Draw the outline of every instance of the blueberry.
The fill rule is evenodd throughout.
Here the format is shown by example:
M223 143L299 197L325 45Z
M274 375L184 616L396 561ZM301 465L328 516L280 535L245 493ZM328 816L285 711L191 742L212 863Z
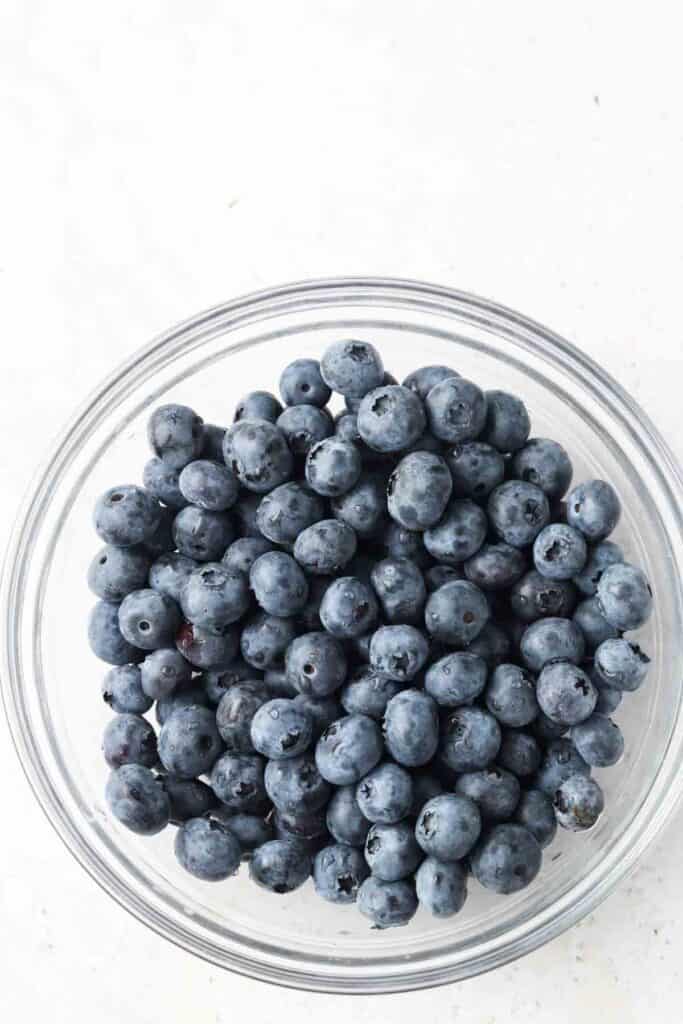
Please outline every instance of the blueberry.
M177 779L167 775L158 776L158 783L164 790L169 798L170 806L170 823L179 825L193 818L200 818L217 807L218 802L213 792L209 786L198 780Z
M429 553L440 562L455 565L461 564L478 552L485 540L488 526L486 515L480 507L469 499L456 499L449 505L439 523L424 532L424 542Z
M522 727L532 722L538 712L535 682L533 678L525 669L513 664L501 664L495 668L485 692L485 702L488 709L501 724L511 727Z
M541 618L550 617L564 618L570 616L576 604L577 594L574 584L569 580L550 580L536 570L531 570L512 586L509 597L510 608L517 618L526 623L531 623Z
M159 501L171 508L179 510L187 504L187 500L182 493L179 487L180 470L172 467L161 458L154 457L145 464L143 471L143 480L144 488Z
M564 738L549 740L539 771L534 780L535 787L551 797L564 781L576 773L590 775L590 767L581 756L571 740Z
M383 881L392 882L407 878L414 872L422 859L422 852L416 841L412 827L407 821L391 824L375 823L369 830L365 845L365 859L373 875Z
M279 386L281 395L286 405L308 404L321 407L325 406L331 397L331 390L322 378L319 360L308 358L300 358L287 365L280 376Z
M274 549L274 545L263 537L241 537L232 542L223 556L222 563L228 570L248 575L251 567L258 557Z
M315 523L302 531L296 539L294 546L294 556L297 561L308 573L327 575L340 571L353 557L357 548L356 536L353 529L344 522L333 519L326 519Z
M250 606L250 594L247 576L220 563L206 563L192 572L182 592L181 605L185 618L191 623L219 636L225 632L226 628L242 617Z
M413 561L418 568L425 568L432 564L432 560L424 545L422 534L417 531L409 531L391 520L387 525L382 538L387 556L393 558L405 558Z
M413 626L403 624L381 627L373 634L370 646L370 664L374 670L399 682L410 682L423 667L429 654L429 643L423 634Z
M580 629L583 635L587 652L592 653L605 641L609 639L616 639L619 635L618 629L608 621L604 614L598 596L587 598L578 604L573 615L573 621Z
M443 720L439 750L440 759L455 772L469 772L485 768L495 760L501 743L501 731L497 720L488 712L478 707L460 707L450 712Z
M312 814L325 806L331 794L330 786L319 771L314 758L311 754L305 754L294 758L269 761L266 766L264 779L266 791L271 801L282 814L289 815Z
M144 548L136 547L123 548L107 545L96 554L90 565L87 578L88 586L100 599L110 602L120 602L128 594L145 586L151 560Z
M166 720L159 733L159 757L166 771L179 778L196 778L209 771L222 750L222 743L216 727L215 714L205 707L194 705L176 709Z
M233 424L226 432L223 447L224 461L246 490L262 494L266 493L289 479L292 474L294 462L284 434L277 426L264 420L245 419Z
M436 455L441 455L443 448L443 444L426 429L408 448L404 449L405 454L418 453L430 453Z
M316 891L321 897L333 903L346 904L355 902L361 884L370 873L361 852L351 846L337 843L326 847L319 851L315 857L313 865L313 879Z
M388 701L403 689L403 684L391 679L366 665L357 670L343 688L340 695L342 706L348 714L360 713L379 721L383 718Z
M251 724L251 740L254 747L258 752L271 759L279 759L296 757L305 751L311 743L313 731L311 717L306 711L289 699L275 698L261 705L254 715Z
M639 688L646 676L650 663L650 659L641 649L638 645L630 643L624 639L606 639L597 649L595 653L595 668L597 674L604 684L620 691L633 691Z
M441 707L453 707L470 703L483 692L486 683L488 672L486 663L482 658L469 652L461 651L449 654L432 664L426 672L424 688Z
M357 445L361 443L361 439L358 431L356 414L344 408L335 418L335 435L345 442L349 442Z
M313 405L295 405L287 407L278 418L277 426L283 434L292 453L305 459L314 445L333 434L333 420L328 412Z
M534 672L538 672L549 662L560 660L571 661L578 665L582 660L585 650L585 641L581 631L574 621L565 618L549 617L534 622L527 628L522 636L520 645L521 655L525 665Z
M571 729L570 736L580 754L589 765L596 767L607 767L616 764L623 755L624 747L624 740L620 728L605 715L596 713Z
M295 626L292 619L267 614L263 612L259 612L250 619L242 630L240 644L242 656L248 664L258 669L269 669L277 666L281 663L287 648L295 636Z
M523 779L534 774L540 766L542 754L538 741L530 734L514 729L507 729L503 731L501 745L497 759L499 765L519 778Z
M357 901L360 912L372 922L373 928L382 929L407 925L416 912L418 904L414 886L411 882L404 880L393 882L385 882L371 875L364 881L359 890Z
M257 513L257 523L262 534L272 542L289 547L293 545L300 533L323 518L325 511L325 506L321 498L305 486L299 483L291 482L280 486L263 497Z
M219 819L238 840L242 853L242 860L249 860L254 850L275 838L273 826L271 822L257 814L252 814L240 812L232 813L224 806L213 812L212 817Z
M560 661L545 665L537 680L537 699L542 710L550 719L562 725L571 726L583 721L593 713L597 699L597 692L586 673L580 668L570 662Z
M136 764L151 768L157 763L157 742L153 727L144 718L133 714L125 713L117 715L108 722L103 735L102 751L105 759L110 768L118 768L125 764Z
M469 581L456 581L446 584L431 594L428 599L425 610L425 622L428 631L436 640L459 646L464 646L473 641L489 618L489 607L483 592Z
M601 679L596 678L596 672L589 672L591 680L596 687L598 693L598 697L595 708L595 712L601 714L610 716L618 708L622 701L623 693L619 690L609 686L604 686Z
M176 552L170 552L159 556L152 564L149 571L149 586L154 590L166 596L179 603L183 589L189 577L199 564L196 560Z
M411 768L423 766L429 762L436 752L439 740L438 705L424 690L411 689L400 692L389 700L383 719L383 728L386 747L391 756L400 764Z
M444 863L430 856L423 861L415 875L416 892L419 903L438 919L452 916L460 911L465 903L467 893L466 882L468 872L457 862Z
M418 567L411 560L400 558L388 558L376 562L371 572L371 582L380 604L385 621L391 624L414 623L421 621L426 597L425 581Z
M172 643L181 622L180 610L173 600L151 589L144 589L133 592L125 597L119 608L118 614L121 633L129 643L143 650L151 651L159 647L167 646Z
M237 838L221 820L212 817L204 818L200 817L188 820L178 831L175 841L175 854L182 867L192 875L204 881L218 881L226 879L237 871L241 857L241 849Z
M562 523L552 523L545 527L536 538L533 549L534 566L543 577L553 580L570 580L582 571L587 559L587 546L582 534L572 527Z
M88 638L91 649L98 658L110 664L119 666L142 661L143 653L139 648L128 642L121 632L119 625L118 611L120 606L116 604L100 601L92 608L88 622Z
M482 434L482 440L501 452L507 453L516 451L524 446L528 438L531 424L525 404L517 397L502 390L489 390L485 395L487 408L485 425Z
M318 770L323 778L334 785L341 786L356 783L375 767L382 757L383 749L382 737L377 723L367 716L360 714L351 714L333 723L326 730L318 740L315 751L315 758Z
M468 855L478 840L481 830L481 816L477 804L467 796L448 793L436 796L425 803L422 808L415 827L416 840L424 853L442 862L456 861Z
M573 468L570 458L564 448L557 442L543 438L533 438L515 453L512 462L512 470L517 478L539 486L550 499L559 499L563 497L571 483Z
M611 565L623 562L624 558L622 550L618 545L610 541L601 541L588 551L588 558L582 570L574 579L574 583L586 597L596 596L597 588L604 571Z
M617 629L623 631L636 629L645 624L651 616L653 603L652 590L644 573L628 563L611 565L603 573L597 586L597 600L602 613L610 624Z
M533 734L542 744L546 744L548 741L564 737L568 730L567 726L558 724L547 717L540 709L537 717L531 725L530 730Z
M336 841L354 847L363 847L365 842L371 823L364 817L356 800L356 786L350 785L335 789L327 807L326 818L327 828Z
M601 480L591 480L580 484L569 493L566 500L566 509L567 523L583 533L586 538L592 542L602 541L615 529L620 517L621 509L619 498L610 484Z
M262 681L262 674L244 661L237 660L225 667L206 671L202 677L201 682L210 703L214 705L219 704L222 698L230 688L242 682L247 682L260 685Z
M300 845L281 839L276 839L262 845L255 850L249 865L250 878L260 887L277 894L286 894L300 887L310 875L311 865L310 857Z
M303 609L308 596L308 587L306 578L300 566L289 554L279 551L270 551L261 556L254 562L249 575L249 584L260 607L268 614L287 617L295 614Z
M322 698L317 698L307 694L299 693L293 699L295 704L310 715L313 725L313 741L316 742L329 725L344 715L344 709L337 699L336 695Z
M506 543L485 543L463 564L466 578L483 590L490 591L504 590L510 587L523 576L527 568L527 559L522 551Z
M151 771L141 765L127 764L112 772L107 783L105 795L110 811L119 822L132 831L142 835L152 835L161 831L169 823L170 805L168 796Z
M334 392L353 398L360 398L382 383L384 372L382 360L376 349L367 342L352 340L335 342L327 348L321 360L320 369L323 380Z
M531 883L540 869L542 857L540 845L529 830L518 824L501 824L493 827L473 853L471 861L473 875L481 885L498 893L507 894L517 892Z
M604 808L604 798L601 788L595 780L582 774L574 774L564 781L558 788L554 795L553 800L557 820L561 827L573 831L581 831L589 829L596 823Z
M177 708L186 707L193 705L205 707L209 707L209 701L205 691L198 680L179 687L166 696L161 697L156 701L155 716L160 726L164 724L167 719Z
M515 821L526 828L534 837L542 849L548 846L556 835L557 823L552 802L549 796L537 789L523 790L515 812Z
M247 680L233 684L224 694L216 710L216 726L228 753L253 753L255 749L251 740L250 730L252 721L258 709L270 699L269 693L264 683L257 680Z
M461 566L453 566L441 563L437 563L424 571L424 580L427 589L430 593L447 583L464 578L464 573Z
M508 820L514 812L520 796L520 786L516 776L497 765L487 769L463 773L458 778L456 784L456 793L475 801L483 818L488 821L499 821Z
M142 715L151 708L153 701L142 689L140 670L136 664L125 664L111 668L102 682L102 698L118 714L128 713L138 715Z
M169 404L157 408L150 418L147 429L149 442L153 451L173 469L181 469L191 461L199 457L204 443L203 428L203 421L188 407L176 404Z
M142 689L150 698L157 699L168 696L179 687L190 682L192 673L190 665L175 648L159 648L147 655L140 668Z
M401 821L409 812L412 805L412 781L410 773L404 768L391 762L383 762L366 775L358 784L356 791L357 804L365 818L374 823L392 824Z
M219 462L223 462L223 442L226 431L224 427L213 424L205 424L203 428L204 440L201 454L202 458Z
M199 562L214 562L220 560L229 544L234 540L235 528L231 518L226 512L213 512L190 505L181 510L173 521L173 539L176 547L180 553Z
M320 619L325 629L334 636L340 638L348 638L361 635L369 630L376 620L378 611L377 602L373 592L368 585L353 577L348 576L338 578L332 582L324 594L320 607Z
M389 513L394 520L408 530L424 530L437 524L445 512L452 489L452 480L447 464L439 455L423 450L404 455L389 479L387 489L387 504Z
M456 371L446 366L437 364L423 367L411 372L403 381L403 386L409 388L417 394L420 399L424 400L429 392L435 385L448 378L461 376Z
M491 525L502 541L514 547L520 548L531 544L551 519L548 501L543 491L535 485L523 481L509 480L495 488L491 493L488 500L488 514Z
M324 632L311 632L298 637L292 641L286 652L285 665L288 678L292 684L300 693L323 698L337 691L346 680L347 664L344 649L340 641Z
M410 390L398 385L386 385L374 389L365 395L360 404L357 415L357 425L361 438L372 450L383 453L392 452L399 452L411 446L425 430L426 424L425 412L421 400Z
M207 511L220 512L229 509L236 503L239 492L239 484L234 474L223 464L203 459L189 463L181 472L179 480L180 492L186 501Z
M506 634L500 627L489 621L484 626L476 638L467 647L468 652L482 658L490 670L494 669L497 665L502 663L508 658L510 651L510 640Z
M491 446L482 442L471 441L456 445L448 450L445 456L453 481L453 497L481 500L487 497L496 486L503 482L505 475L505 462L501 453Z
M200 627L185 623L176 634L176 647L185 658L197 669L222 669L226 667L234 660L239 644L238 635L235 630L228 631L219 637L204 630Z
M268 803L264 782L264 759L257 754L233 754L225 753L216 760L211 770L210 779L212 789L219 800L230 810L235 813L260 814Z
M352 443L335 436L318 441L309 449L306 459L305 472L307 483L317 494L327 497L338 497L350 491L359 480L362 469L362 461L359 449Z
M245 538L262 538L257 522L257 513L263 494L241 489L237 504L233 506L232 513L236 521L239 536Z
M173 536L173 526L176 510L159 505L159 511L160 517L159 522L154 532L144 543L144 547L150 558L155 559L166 552L173 549L174 545Z
M234 422L246 420L264 420L274 424L283 411L283 406L274 395L266 391L258 390L245 395L237 404L234 416Z
M161 508L155 498L145 490L134 485L123 485L108 489L98 500L94 512L94 523L97 534L107 544L122 547L131 547L149 542L154 535L161 521Z
M449 377L433 386L426 396L425 403L430 430L438 439L452 444L456 444L477 438L483 430L486 420L486 398L480 388L472 382L462 377Z

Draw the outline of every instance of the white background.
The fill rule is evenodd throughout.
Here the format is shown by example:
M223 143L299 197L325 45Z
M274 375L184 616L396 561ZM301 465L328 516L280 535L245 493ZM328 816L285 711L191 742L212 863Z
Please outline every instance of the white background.
M195 2L2 0L0 4L0 306L2 482L0 529L8 528L33 468L62 423L104 374L156 332L206 306L248 291L293 279L347 273L413 276L474 291L518 308L567 336L603 364L649 411L679 456L683 458L681 321L683 141L679 31L673 3L421 2L398 0ZM683 890L680 865L681 815L629 880L583 925L500 973L429 993L354 1000L276 990L220 972L183 954L145 930L97 889L56 839L28 791L2 721L0 725L0 1017L6 1021L94 1022L289 1022L318 1018L331 1024L432 1019L442 1022L635 1022L680 1019Z

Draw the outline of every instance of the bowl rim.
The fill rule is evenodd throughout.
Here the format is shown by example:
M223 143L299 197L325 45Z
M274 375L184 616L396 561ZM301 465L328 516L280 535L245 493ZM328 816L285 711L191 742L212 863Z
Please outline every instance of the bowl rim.
M647 414L609 374L574 345L532 319L498 303L449 287L398 278L355 276L306 280L254 292L209 308L162 332L117 367L88 397L55 440L29 487L18 513L5 556L0 595L3 621L1 690L12 739L27 780L50 823L70 851L96 882L126 910L160 935L209 962L259 980L310 991L363 994L404 991L430 987L473 976L522 956L558 935L596 907L631 870L671 816L683 792L683 774L677 769L683 759L683 722L679 705L676 723L655 780L662 794L658 804L638 813L610 852L609 864L589 886L590 875L557 902L505 934L471 960L455 963L443 957L418 962L416 970L403 960L389 976L371 973L360 977L337 965L322 974L272 958L269 963L211 943L143 902L107 870L69 818L52 787L19 703L23 674L18 648L17 615L27 571L25 559L46 515L50 494L88 430L163 352L166 360L183 349L187 334L227 319L233 325L257 322L267 316L311 309L323 303L398 305L459 316L500 333L503 326L528 336L526 343L549 360L560 364L588 390L596 391L650 462L656 456L658 478L665 490L677 533L674 537L680 599L683 556L683 472L676 458Z

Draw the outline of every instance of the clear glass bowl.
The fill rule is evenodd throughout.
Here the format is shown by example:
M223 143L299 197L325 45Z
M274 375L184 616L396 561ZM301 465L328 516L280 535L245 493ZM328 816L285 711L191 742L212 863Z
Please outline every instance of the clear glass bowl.
M606 373L562 339L509 309L448 289L404 281L349 279L304 283L250 296L202 313L159 337L104 382L65 431L36 480L11 543L3 584L4 648L3 692L13 734L24 769L46 814L71 851L101 886L140 920L195 955L259 979L314 990L365 993L413 989L456 980L501 965L552 938L594 908L634 864L665 823L681 791L683 636L681 470L649 419ZM354 908L332 907L315 896L310 885L286 898L257 890L242 871L236 879L217 885L201 884L175 866L171 830L144 840L120 828L107 814L103 800L106 771L100 753L100 735L109 713L98 695L103 668L88 651L84 625L92 599L84 581L97 542L90 525L94 498L109 485L138 479L146 456L145 424L151 405L176 400L196 407L208 422L227 423L241 394L255 387L276 387L280 370L295 356L318 356L330 341L350 336L372 339L399 380L417 365L446 362L489 388L503 387L523 396L532 412L534 434L556 437L573 454L577 479L600 475L615 484L625 509L617 536L630 558L644 567L655 587L656 611L641 640L655 660L646 686L626 699L616 715L625 733L627 754L619 767L597 773L606 791L607 808L597 827L587 834L558 836L534 885L517 895L497 898L472 882L466 907L456 918L439 922L420 912L408 928L373 932Z

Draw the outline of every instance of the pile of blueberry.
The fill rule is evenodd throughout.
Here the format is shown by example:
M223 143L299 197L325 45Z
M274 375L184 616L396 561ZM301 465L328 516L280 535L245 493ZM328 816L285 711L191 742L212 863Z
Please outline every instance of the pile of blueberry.
M149 835L176 824L175 853L181 865L200 880L225 880L247 859L252 880L274 893L289 893L312 876L317 893L336 904L354 902L377 928L407 924L420 903L441 918L457 913L465 901L468 874L497 893L513 893L533 881L558 824L573 831L592 827L603 809L603 794L591 771L619 761L623 736L609 716L646 675L650 659L622 634L646 623L653 605L648 580L607 537L620 519L620 501L609 483L592 479L569 492L573 466L561 444L530 436L530 419L521 399L502 391L485 391L447 366L423 366L397 385L371 344L356 340L333 343L320 361L300 358L285 368L279 383L284 406L269 392L256 391L243 398L228 429L206 424L187 406L165 405L152 414L148 436L155 456L144 466L144 486L114 486L97 501L94 526L105 545L92 561L88 583L100 600L90 614L89 637L94 654L113 666L103 681L103 697L116 714L105 730L103 749L111 774L105 794L112 814L130 830ZM333 391L345 398L345 409L334 418L326 408ZM159 731L144 717L154 704Z

